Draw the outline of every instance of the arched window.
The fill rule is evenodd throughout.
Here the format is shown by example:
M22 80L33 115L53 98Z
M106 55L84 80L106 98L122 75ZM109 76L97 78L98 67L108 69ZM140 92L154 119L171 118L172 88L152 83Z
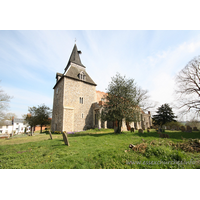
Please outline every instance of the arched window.
M86 80L86 76L83 71L79 73L79 79L82 80Z

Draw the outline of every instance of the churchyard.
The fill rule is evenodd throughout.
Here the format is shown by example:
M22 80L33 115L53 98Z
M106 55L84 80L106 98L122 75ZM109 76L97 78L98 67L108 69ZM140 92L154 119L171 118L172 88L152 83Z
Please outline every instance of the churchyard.
M7 139L0 139L0 169L83 169L146 169L171 169L186 168L191 169L196 168L200 168L200 132L198 131L189 132L173 131L168 130L164 133L170 136L167 138L161 138L157 132L152 128L148 133L146 129L144 133L140 133L136 130L135 132L125 132L118 134L114 133L114 129L93 129L82 132L70 133L67 134L70 146L65 145L62 134L52 134L52 141L47 131L45 131L41 134L35 132L34 136L20 135Z

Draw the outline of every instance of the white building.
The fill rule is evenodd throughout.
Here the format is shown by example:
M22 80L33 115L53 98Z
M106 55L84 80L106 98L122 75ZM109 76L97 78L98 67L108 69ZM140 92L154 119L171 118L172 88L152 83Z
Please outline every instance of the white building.
M13 120L13 123L12 120L7 120L3 121L3 122L0 126L0 134L11 134L13 132L15 134L25 133L24 132L26 127L27 132L31 131L30 130L30 129L29 125L24 122L24 119L19 119L17 118Z

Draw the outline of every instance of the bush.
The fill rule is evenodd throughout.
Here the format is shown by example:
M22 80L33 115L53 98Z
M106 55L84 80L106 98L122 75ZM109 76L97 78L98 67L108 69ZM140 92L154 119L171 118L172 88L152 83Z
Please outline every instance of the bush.
M169 129L172 129L179 130L182 125L180 122L176 122L172 121L174 122L169 122L164 125L165 126Z
M163 161L183 161L188 160L188 157L185 152L181 151L177 150L179 151L172 152L169 148L163 147L148 146L146 149L146 152L144 154L147 158L151 158L149 157L154 156L159 158Z
M156 147L148 146L146 149L146 151L144 155L148 158L149 157L154 156L158 156L158 157L166 153L162 148L158 147Z

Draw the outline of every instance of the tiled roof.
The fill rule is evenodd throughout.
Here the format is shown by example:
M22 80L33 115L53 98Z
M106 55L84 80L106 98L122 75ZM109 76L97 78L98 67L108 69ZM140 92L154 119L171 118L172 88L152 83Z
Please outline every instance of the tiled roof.
M73 66L72 65L65 76L66 77L72 78L78 80L83 81L83 82L91 84L96 86L96 84L87 73L84 69L84 71L80 69L81 68L77 68ZM85 80L80 80L78 74L79 76L80 72L81 72L83 71L83 73L84 73L86 77Z
M67 65L65 69L65 70L64 74L58 73L56 75L57 82L54 87L53 89L55 89L56 86L60 81L64 77L75 79L75 80L84 82L89 84L97 86L96 85L96 84L87 73L85 70L85 66L81 63L80 56L79 58L80 51L77 50L77 48L76 44L75 44L70 57ZM83 72L85 76L84 80L81 80L79 77L80 72ZM58 79L58 77L59 76L62 78ZM74 63L76 65L74 65L70 63Z
M101 101L102 97L103 99L106 94L107 96L107 93L99 91L96 91L97 102Z
M71 62L79 65L85 68L85 66L81 63L80 56L79 55L80 51L78 51L76 44L75 44L70 57L67 65L65 69L65 72L67 70Z

